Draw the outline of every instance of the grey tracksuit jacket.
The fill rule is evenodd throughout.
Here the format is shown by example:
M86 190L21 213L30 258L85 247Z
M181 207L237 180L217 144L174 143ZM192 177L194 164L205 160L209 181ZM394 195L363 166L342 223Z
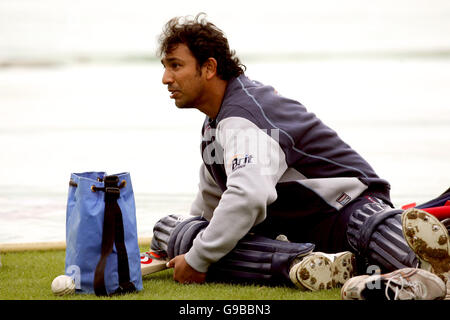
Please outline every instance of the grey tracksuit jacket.
M201 215L210 222L207 228L198 234L185 258L189 265L201 272L206 272L210 264L215 262L231 251L240 239L269 215L292 217L313 214L317 212L337 212L367 190L383 199L389 200L389 183L378 177L370 165L332 130L299 102L281 96L272 87L264 85L242 75L229 81L221 107L216 119L206 118L202 130L201 150L203 161L200 170L199 190L191 209L191 215Z

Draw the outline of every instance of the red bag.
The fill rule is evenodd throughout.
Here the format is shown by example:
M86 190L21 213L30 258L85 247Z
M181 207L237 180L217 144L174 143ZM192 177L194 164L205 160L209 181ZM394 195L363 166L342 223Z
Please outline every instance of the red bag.
M438 197L417 206L416 203L412 203L402 206L403 210L414 207L420 209L429 213L436 217L440 220L442 220L450 218L450 188Z

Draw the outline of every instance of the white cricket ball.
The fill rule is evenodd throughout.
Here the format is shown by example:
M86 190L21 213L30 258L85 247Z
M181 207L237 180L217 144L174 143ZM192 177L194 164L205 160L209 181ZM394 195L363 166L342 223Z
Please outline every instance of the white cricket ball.
M75 292L75 283L73 279L69 276L65 275L60 275L55 278L52 282L51 286L52 292L56 295L61 296L65 295L72 294Z

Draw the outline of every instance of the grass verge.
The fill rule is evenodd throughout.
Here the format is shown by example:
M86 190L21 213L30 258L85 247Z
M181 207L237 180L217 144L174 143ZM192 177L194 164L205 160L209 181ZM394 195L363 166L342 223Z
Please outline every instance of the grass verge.
M339 289L325 290L314 292L305 292L292 287L272 287L257 285L248 285L215 283L183 285L177 283L172 280L172 270L166 270L143 278L143 290L137 293L111 297L96 297L95 295L77 294L61 297L54 296L51 290L51 282L55 277L64 273L65 250L51 250L49 251L38 251L8 252L0 253L2 266L0 270L0 300L336 300L340 299ZM142 247L140 251L145 251L146 247Z

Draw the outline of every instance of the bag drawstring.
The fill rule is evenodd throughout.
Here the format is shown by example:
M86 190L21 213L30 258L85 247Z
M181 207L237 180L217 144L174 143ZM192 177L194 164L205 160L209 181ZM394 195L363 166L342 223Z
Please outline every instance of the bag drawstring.
M94 185L92 185L91 188L92 192L101 191L105 191L105 187L98 187ZM122 180L118 187L120 189L124 188L127 184L126 180ZM78 185L75 181L71 180L69 182L69 186L74 187L78 187ZM97 181L102 182L103 182L103 179L99 178L97 178Z

